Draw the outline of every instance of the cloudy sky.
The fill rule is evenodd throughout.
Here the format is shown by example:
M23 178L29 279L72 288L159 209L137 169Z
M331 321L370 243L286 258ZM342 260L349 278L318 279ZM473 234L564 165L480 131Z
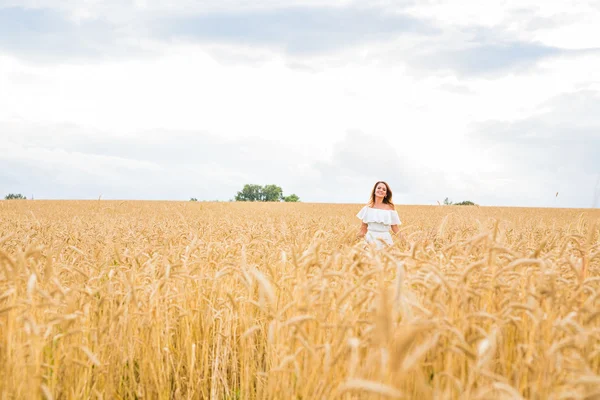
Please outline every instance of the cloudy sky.
M397 204L436 204L447 197L453 201L470 200L482 205L549 207L600 207L600 23L600 1L478 0L245 1L235 0L0 0L0 194L19 193L39 199L104 199L229 200L247 183L276 184L306 202L365 203L376 180L389 181Z

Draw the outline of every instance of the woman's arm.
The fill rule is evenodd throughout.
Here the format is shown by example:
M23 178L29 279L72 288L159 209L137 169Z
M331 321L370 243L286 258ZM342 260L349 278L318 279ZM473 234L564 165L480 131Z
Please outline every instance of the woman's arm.
M361 225L360 231L359 232L357 236L358 237L364 237L366 235L368 227L368 224L363 222Z
M399 237L401 240L405 240L404 236L402 234L398 225L391 225L391 228L395 236Z
M404 239L401 233L400 232L399 225L395 224L390 226L395 236L397 236L401 238L402 239ZM389 210L394 211L395 211L395 208L393 206L389 205Z

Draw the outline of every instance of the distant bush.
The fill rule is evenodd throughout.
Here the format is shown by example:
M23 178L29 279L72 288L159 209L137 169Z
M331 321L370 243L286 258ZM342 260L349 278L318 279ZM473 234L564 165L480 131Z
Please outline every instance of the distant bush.
M292 194L288 196L284 196L283 199L286 202L299 202L300 199L299 198L296 194Z
M444 203L444 205L476 205L474 202L470 201L463 201L458 203L454 203L447 198L445 198Z
M12 194L12 193L5 196L5 200L14 200L12 199L26 200L26 197L21 194Z

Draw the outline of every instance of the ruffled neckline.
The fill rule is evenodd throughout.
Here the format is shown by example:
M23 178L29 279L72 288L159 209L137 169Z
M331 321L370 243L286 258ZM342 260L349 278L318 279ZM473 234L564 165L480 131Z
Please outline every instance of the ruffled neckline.
M380 223L388 225L397 225L401 224L401 222L397 212L394 210L387 210L375 208L372 208L368 206L364 206L356 216L365 223L373 222L376 223Z

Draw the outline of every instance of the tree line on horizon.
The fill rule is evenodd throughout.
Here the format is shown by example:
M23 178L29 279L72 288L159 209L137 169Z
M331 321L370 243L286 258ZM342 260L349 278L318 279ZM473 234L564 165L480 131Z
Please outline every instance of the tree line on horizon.
M300 198L294 193L284 197L283 190L280 186L273 184L263 186L256 184L245 184L241 191L238 191L234 199L230 199L229 201L249 202L299 202ZM198 198L192 197L189 201L198 202Z
M468 200L456 203L451 202L447 196L444 201L444 205L477 205L473 202Z
M16 194L10 193L3 198L6 200L15 200L13 199L20 200L26 200L27 198L23 195L19 193L20 194Z
M282 187L272 184L263 186L255 184L246 184L241 191L238 191L235 197L235 201L248 201L253 202L257 201L264 202L278 202L282 201L287 202L298 202L301 200L295 193L284 197ZM23 194L19 194L10 193L3 198L6 200L24 200L28 199ZM464 201L457 203L453 203L447 196L444 200L444 205L477 205L471 201ZM190 201L198 201L198 198L191 198Z
M263 186L256 184L246 184L241 191L238 191L235 197L235 201L248 201L253 202L257 201L266 202L278 202L282 201L287 202L299 202L300 198L294 193L284 197L283 190L280 186L273 184Z

